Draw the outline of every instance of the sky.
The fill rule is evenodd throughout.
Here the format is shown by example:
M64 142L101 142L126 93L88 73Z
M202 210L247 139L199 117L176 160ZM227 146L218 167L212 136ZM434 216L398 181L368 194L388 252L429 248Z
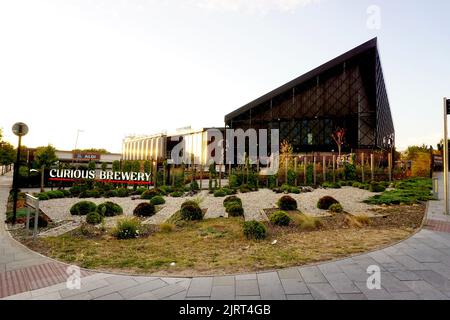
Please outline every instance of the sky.
M79 129L78 148L105 148L112 152L120 152L123 138L128 135L153 134L190 125L194 128L222 126L226 114L331 59L374 37L378 37L379 48L396 134L396 146L401 150L412 144L435 144L443 137L443 96L450 96L450 1L358 0L137 0L74 1L64 0L46 1L0 0L0 124L5 140L15 143L17 139L11 132L12 125L19 121L27 123L30 131L22 142L29 147L51 144L58 149L69 150L74 149Z

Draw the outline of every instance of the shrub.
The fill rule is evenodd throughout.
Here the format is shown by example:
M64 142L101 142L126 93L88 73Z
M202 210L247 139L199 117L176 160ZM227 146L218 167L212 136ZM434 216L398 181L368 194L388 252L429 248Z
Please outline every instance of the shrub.
M171 186L167 186L163 185L164 186L161 186L155 189L154 190L158 192L159 195L165 195L169 194L174 191L172 187Z
M243 227L243 232L246 238L249 239L257 239L257 240L266 238L266 232L267 234L266 228L263 223L256 221L245 221Z
M140 216L144 216L146 217L154 215L155 211L155 206L151 203L144 202L146 203L141 203L137 205L133 211L133 215Z
M333 182L335 183L331 182L324 182L322 185L323 188L330 188L337 189L341 188L341 185L346 185L346 182L345 184L341 182L342 183Z
M38 194L37 197L37 198L42 201L46 200L49 200L50 199L47 193L43 192L42 192Z
M158 195L156 196L154 196L150 201L151 204L156 205L164 204L165 202L164 198L162 196Z
M328 210L330 210L332 212L337 213L341 213L343 212L343 208L341 204L339 203L335 203L331 205Z
M300 189L296 187L291 187L290 190L290 192L296 194L300 194Z
M369 191L372 192L384 192L386 189L386 187L385 187L379 183L374 181L372 181L369 186Z
M123 213L123 210L121 206L113 202L109 201L108 201L101 204L97 207L96 211L103 216L109 217L113 216L120 215Z
M113 234L116 238L121 239L129 239L136 238L139 234L139 230L141 226L141 222L138 219L134 218L121 218L117 223L116 227L113 232Z
M225 208L225 211L232 217L243 216L244 212L242 205L236 202L228 202Z
M91 189L93 190L89 190L81 191L79 195L79 198L99 198L101 196L102 192L100 190L96 189Z
M55 191L48 191L46 192L49 198L51 199L60 198L64 198L64 193L62 191L58 190L53 190Z
M290 224L291 220L291 219L287 214L286 212L279 210L281 211L276 211L271 214L269 218L270 222L276 225L281 226L287 226Z
M98 212L94 211L93 212L89 212L86 216L86 222L90 224L97 224L101 222L103 218Z
M227 194L225 195L231 195L236 193L236 191L230 188L225 187L221 189Z
M174 197L182 197L184 194L184 192L180 191L175 191L169 194L171 195L169 196Z
M133 193L131 194L136 195L143 195L141 194L148 190L148 189L144 187L140 187L135 190L131 192Z
M71 192L69 190L65 189L59 191L63 192L65 198L66 197L71 197Z
M72 186L69 190L69 192L70 192L72 196L78 196L82 190L81 191L81 186L77 185Z
M278 207L282 210L296 210L297 208L297 204L296 200L289 196L282 196L277 202Z
M127 188L119 188L115 191L117 192L117 197L128 197L129 195L129 189Z
M109 190L104 193L104 197L108 198L111 197L118 197L118 191L116 190Z
M189 206L190 205L199 207L199 205L196 201L192 200L188 200L184 201L181 205L181 209L185 207L185 206Z
M325 196L321 198L320 198L317 204L318 209L327 210L329 209L331 205L339 203L337 200L330 196Z
M189 186L190 190L191 191L195 191L199 190L199 186L197 181L196 180L192 180Z
M290 191L290 189L291 187L287 184L283 184L280 188L282 192L287 193L291 192Z
M184 220L202 220L203 218L203 214L201 208L197 205L188 204L181 207L181 218Z
M242 205L242 202L240 198L236 196L228 196L224 199L223 204L226 207L228 203L235 202L241 205Z
M224 197L228 194L222 189L217 189L219 190L215 190L214 193L214 197Z
M155 196L160 195L160 192L156 189L155 188L147 190L141 194L141 199L145 199L149 200L153 198Z
M356 188L360 188L361 187L361 183L357 182L354 182L352 185L352 187Z
M305 230L309 231L318 229L319 228L323 225L322 221L318 218L304 215L300 215L298 223L298 226L300 230Z
M80 201L76 203L70 208L70 213L73 215L86 215L90 212L95 211L97 207L96 204L90 201Z
M246 193L251 191L250 187L246 184L244 184L239 187L239 191L242 193Z

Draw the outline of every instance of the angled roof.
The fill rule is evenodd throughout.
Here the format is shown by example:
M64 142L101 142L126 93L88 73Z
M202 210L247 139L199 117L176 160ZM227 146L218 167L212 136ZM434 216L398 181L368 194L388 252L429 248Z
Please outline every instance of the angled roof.
M366 51L377 47L377 39L376 37L368 41L337 57L308 72L285 84L256 99L245 105L233 111L225 116L225 122L263 103L275 97L296 86L301 84L338 65Z

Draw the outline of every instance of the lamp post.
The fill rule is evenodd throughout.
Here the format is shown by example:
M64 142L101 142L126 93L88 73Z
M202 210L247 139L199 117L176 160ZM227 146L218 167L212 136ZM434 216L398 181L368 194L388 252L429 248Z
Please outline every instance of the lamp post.
M12 130L14 134L18 136L17 158L14 166L13 181L13 213L12 224L15 225L16 219L17 206L18 188L18 178L20 158L21 140L22 136L25 136L28 132L28 126L24 123L20 122L13 124Z

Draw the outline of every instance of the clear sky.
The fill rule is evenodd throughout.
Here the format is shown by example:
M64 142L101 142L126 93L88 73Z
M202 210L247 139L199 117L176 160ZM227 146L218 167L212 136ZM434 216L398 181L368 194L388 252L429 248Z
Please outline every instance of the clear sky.
M42 1L0 0L0 121L6 140L17 141L11 132L11 125L18 121L26 122L31 130L24 140L24 144L33 147L50 143L59 149L74 149L77 130L81 129L78 148L97 147L120 153L122 139L129 134L149 134L191 125L196 128L223 125L224 115L269 91L378 35L380 53L396 132L398 149L402 149L411 144L436 144L442 137L442 98L450 93L450 1L364 0L168 0Z

